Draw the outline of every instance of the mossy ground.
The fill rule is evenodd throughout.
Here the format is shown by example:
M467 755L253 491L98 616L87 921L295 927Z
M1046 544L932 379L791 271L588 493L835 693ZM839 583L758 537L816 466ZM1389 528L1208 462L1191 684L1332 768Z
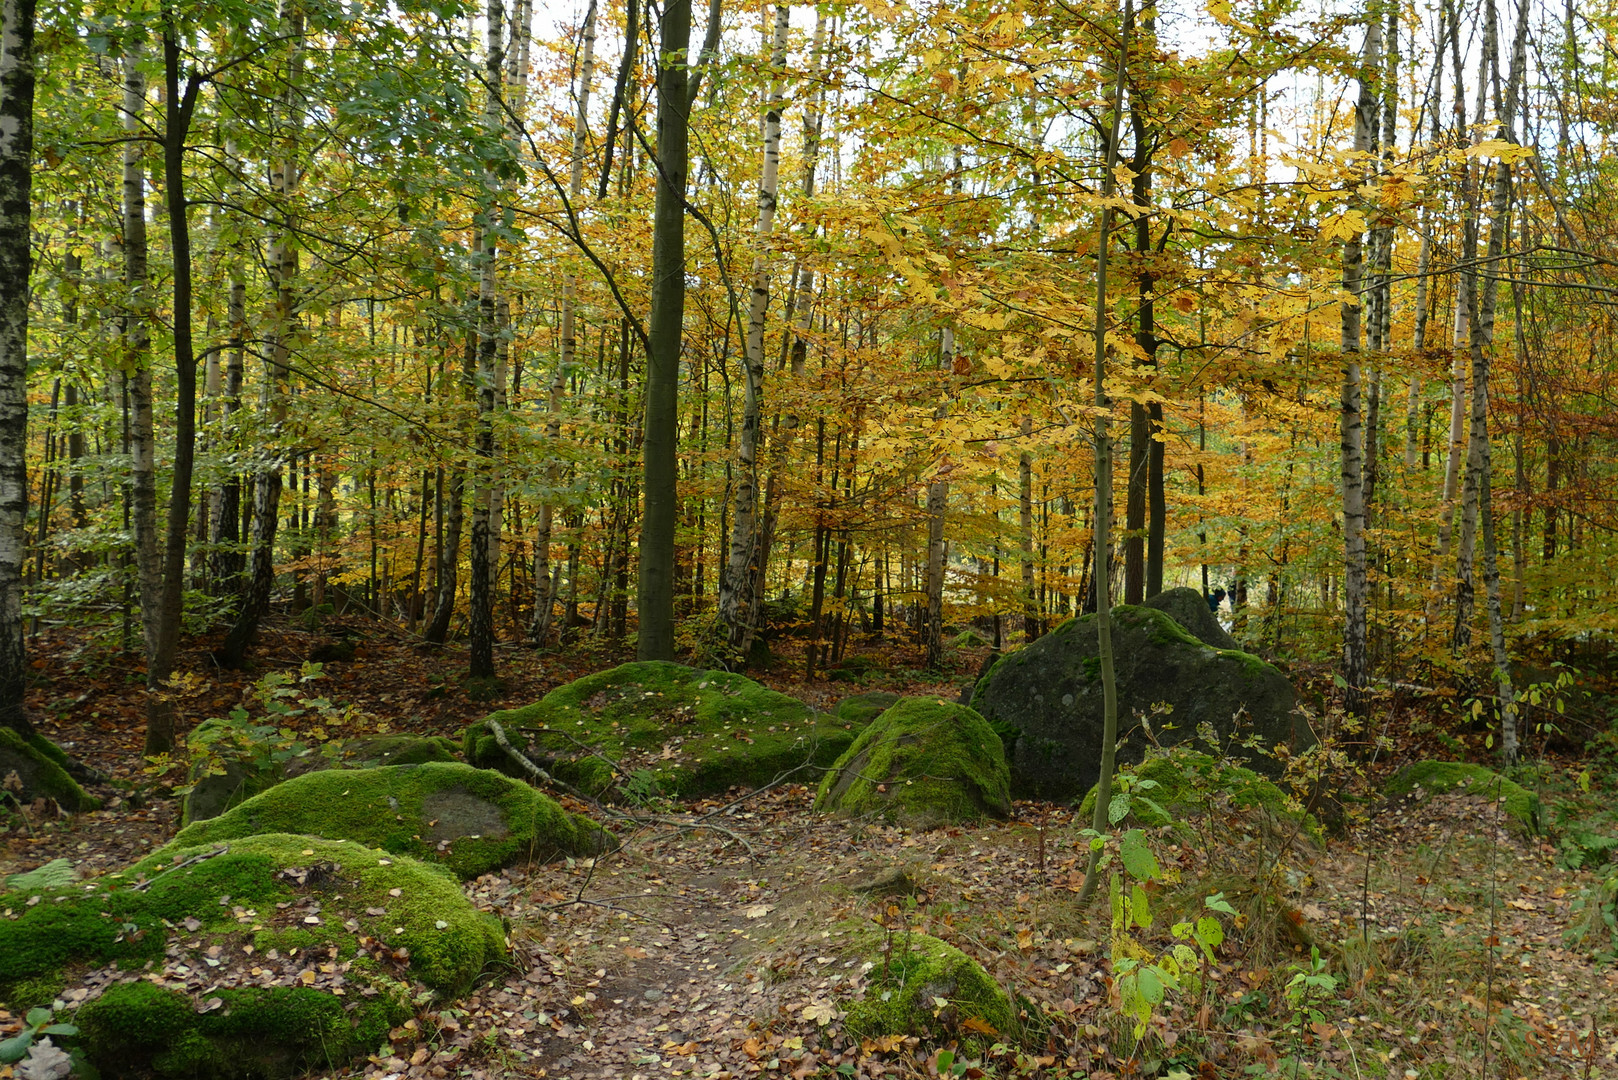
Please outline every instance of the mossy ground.
M591 794L609 794L635 773L645 775L643 786L669 796L690 797L723 791L735 785L761 785L804 763L827 766L853 741L853 724L816 711L804 703L737 675L663 662L636 662L601 672L558 688L533 705L493 714L516 745L526 744L530 755L560 779ZM512 771L513 767L482 722L466 729L464 751L469 763Z
M1009 773L1001 740L984 719L968 707L929 698L905 698L885 711L862 732L823 779L815 802L816 809L851 816L875 813L892 819L926 825L967 822L1010 815Z
M870 964L868 988L862 998L847 1003L844 1027L851 1034L862 1039L890 1035L913 1035L928 1041L959 1040L965 1047L987 1045L1001 1035L1009 1039L1017 1016L1009 996L978 963L957 948L936 937L918 932L885 932L868 924L846 923L839 928L848 935L852 948Z
M1282 821L1296 823L1317 842L1323 835L1321 825L1312 815L1292 809L1285 793L1278 786L1247 768L1195 751L1178 747L1166 753L1154 753L1138 765L1126 766L1119 771L1129 776L1137 786L1141 780L1153 782L1154 787L1134 788L1139 798L1132 799L1130 821L1148 827L1168 825L1185 816L1207 813L1213 800L1224 796L1237 810L1260 811ZM1094 811L1096 790L1093 786L1079 805L1078 821L1089 824ZM1168 813L1160 812L1150 804L1154 803Z
M51 798L70 813L98 809L100 801L89 795L67 772L70 761L63 751L41 735L35 734L25 738L9 727L0 726L0 779L15 771L23 785L22 790L24 799Z
M597 826L564 810L553 800L523 783L494 772L456 763L430 762L422 765L324 771L297 777L262 792L216 818L189 824L164 852L264 833L293 833L356 841L367 846L441 863L466 880L522 860L545 860L562 855L590 855L613 843Z
M114 984L80 1010L76 1017L89 1058L117 1076L144 1069L163 1077L277 1077L315 1068L333 1068L376 1048L392 1026L409 1018L413 1010L400 986L359 1001L350 1012L342 998L306 987L240 988L219 991L219 1005L200 1013L189 995L143 981Z
M1422 761L1402 769L1386 786L1386 793L1393 796L1408 795L1417 785L1434 795L1461 791L1491 800L1500 799L1503 811L1521 827L1532 833L1538 833L1542 827L1540 801L1537 795L1484 766L1457 762Z
M84 884L0 894L0 1003L23 1009L39 1003L14 996L29 984L61 980L62 972L90 969L115 961L125 970L164 955L180 927L189 950L205 951L210 944L227 943L236 955L245 941L258 949L334 947L342 959L355 959L363 936L409 951L408 975L451 997L467 989L484 967L504 955L504 932L497 921L473 909L451 874L439 867L351 843L273 833L233 840L217 856L212 845L156 853L129 869Z

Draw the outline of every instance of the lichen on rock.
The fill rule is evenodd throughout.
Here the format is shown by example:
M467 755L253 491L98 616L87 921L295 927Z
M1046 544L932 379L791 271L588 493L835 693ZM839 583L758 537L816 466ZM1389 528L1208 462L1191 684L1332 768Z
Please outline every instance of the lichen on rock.
M889 819L924 826L970 822L987 817L1005 818L1010 812L1009 777L1001 740L982 717L966 706L920 697L902 699L875 719L834 764L821 783L814 808L847 816L878 814Z
M532 706L493 713L514 744L558 779L592 795L613 795L628 776L643 776L641 787L681 798L719 792L735 785L760 785L804 764L828 765L853 741L852 725L739 675L649 660L627 664L558 687ZM500 747L484 721L466 728L463 753L470 763L515 774L520 770Z
M215 818L190 824L177 835L165 852L265 833L293 833L348 840L442 864L467 880L521 861L544 861L561 856L588 856L616 846L616 841L593 822L565 811L556 801L526 784L494 772L456 763L432 762L420 765L314 772L290 779L257 795Z

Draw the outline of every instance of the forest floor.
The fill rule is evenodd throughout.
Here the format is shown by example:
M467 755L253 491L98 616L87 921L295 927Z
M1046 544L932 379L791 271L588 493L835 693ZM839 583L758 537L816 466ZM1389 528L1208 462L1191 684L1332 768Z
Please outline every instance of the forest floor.
M741 793L693 805L653 804L619 825L622 851L594 860L521 868L468 883L469 895L509 923L513 963L455 1005L424 1012L356 1070L370 1077L544 1077L548 1078L985 1076L1388 1077L1618 1077L1618 939L1601 923L1602 875L1568 869L1555 839L1507 830L1497 805L1464 795L1380 804L1322 847L1239 814L1223 813L1151 837L1169 883L1153 892L1154 913L1178 918L1218 891L1243 913L1196 990L1167 995L1138 1041L1112 1000L1106 900L1079 908L1084 842L1068 808L1020 802L1008 823L924 832L814 815L812 786L784 784L735 802ZM83 635L57 634L32 643L39 678L29 700L44 733L112 778L106 809L55 821L37 815L0 837L0 877L66 856L90 876L130 862L174 835L177 801L152 795L139 753L144 704L139 672ZM465 656L368 623L353 625L353 657L326 662L318 689L337 704L358 706L354 734L377 728L451 736L492 709L530 702L554 686L628 658L602 646L547 656L510 648L499 655L503 686L474 702L460 682ZM849 943L851 919L872 927L890 945L922 931L956 944L1016 995L1041 1030L1000 1036L953 1054L914 1039L849 1037L841 1005L870 981L870 957ZM217 670L202 639L192 644L184 664L200 678L183 704L188 725L247 700L255 677L296 668L343 627L308 631L288 622L267 634L254 673ZM981 659L963 654L955 680L931 683L897 655L860 685L765 675L759 681L823 707L862 688L954 697ZM1579 763L1546 761L1541 776L1576 775ZM905 889L866 891L861 884L896 880ZM18 1022L0 1011L0 1038Z

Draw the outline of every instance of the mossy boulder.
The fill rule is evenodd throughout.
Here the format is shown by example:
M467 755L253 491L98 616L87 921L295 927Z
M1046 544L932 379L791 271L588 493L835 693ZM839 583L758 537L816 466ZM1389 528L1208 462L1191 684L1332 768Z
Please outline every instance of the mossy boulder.
M189 778L191 786L182 803L182 825L212 818L291 777L325 769L351 769L457 760L458 745L447 737L398 734L365 736L309 748L300 753L275 753L262 743L240 738L242 729L220 719L203 720L188 737L188 751L193 760Z
M991 978L984 968L956 947L925 933L908 933L889 936L866 926L848 930L858 952L867 959L869 984L862 998L847 1003L843 1028L855 1038L874 1038L886 1035L914 1036L930 1042L957 1040L968 1047L978 1047L998 1040L996 1036L1009 1036L1016 1020L1016 1011L1007 993Z
M1190 587L1179 587L1167 590L1145 600L1142 606L1165 612L1194 637L1212 648L1226 650L1239 650L1239 644L1223 627L1200 592Z
M1196 736L1200 725L1208 724L1221 745L1240 755L1242 740L1255 734L1263 743L1301 750L1314 740L1306 722L1294 714L1294 689L1275 668L1251 654L1208 647L1162 610L1121 604L1111 612L1119 700L1119 764L1139 763L1149 740L1138 729L1157 704L1166 703L1170 713L1152 721L1152 734L1160 744L1172 744ZM1002 658L977 682L970 704L1000 731L1016 735L1009 751L1014 796L1062 800L1078 798L1099 780L1104 716L1096 617L1092 614L1065 622L1029 646ZM1249 762L1259 772L1279 772L1276 762L1257 754Z
M1408 795L1418 787L1431 794L1463 793L1491 800L1499 800L1503 812L1520 827L1531 833L1539 833L1542 827L1541 808L1538 795L1484 766L1466 763L1434 761L1422 761L1404 768L1391 779L1385 788L1387 795L1399 797Z
M414 1014L412 984L419 983L446 999L466 992L486 966L504 957L504 931L498 920L475 909L451 874L440 867L347 842L271 833L151 857L125 871L82 884L0 893L0 1004L16 1013L61 996L82 1006L76 1015L92 1062L113 1076L153 1072L163 1076L277 1076L337 1064L374 1049L390 1028Z
M903 698L872 721L823 778L814 808L846 816L877 814L892 820L926 826L978 821L985 817L1006 818L1010 812L1009 775L1001 740L982 717L968 707L931 698Z
M40 798L52 799L67 812L81 812L99 808L100 801L88 795L69 774L70 761L58 747L37 733L25 737L9 727L0 726L0 792L6 792L25 803Z
M597 824L567 812L554 800L526 784L494 772L457 763L431 762L425 764L314 772L288 780L253 797L214 819L195 822L182 829L165 852L267 833L294 833L349 841L442 864L462 878L469 879L521 861L543 861L564 855L589 856L617 845Z
M594 796L614 793L620 780L639 775L638 787L678 798L722 792L735 785L760 786L805 763L826 767L854 741L854 724L817 711L797 699L772 691L742 676L665 662L635 662L600 672L555 689L534 705L492 714L516 746L559 779ZM498 746L485 721L467 727L463 752L470 763L513 772L518 768Z
M861 726L867 724L887 709L900 700L900 695L883 691L869 691L842 699L833 707L834 714L842 720Z
M1322 828L1313 815L1292 809L1284 791L1251 769L1181 747L1165 753L1153 753L1140 763L1120 770L1131 779L1130 823L1148 827L1168 825L1191 816L1206 814L1217 801L1224 799L1238 812L1266 815L1276 821L1295 825L1316 841L1323 838ZM1097 791L1092 786L1080 806L1076 820L1087 826L1092 819ZM1114 785L1115 799L1123 785Z

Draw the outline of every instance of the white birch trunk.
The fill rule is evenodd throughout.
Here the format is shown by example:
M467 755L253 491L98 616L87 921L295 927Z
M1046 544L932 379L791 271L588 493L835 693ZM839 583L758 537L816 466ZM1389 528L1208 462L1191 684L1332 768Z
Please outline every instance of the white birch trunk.
M756 251L743 357L744 407L735 460L736 487L733 523L725 568L719 583L719 616L732 646L740 645L748 634L753 606L750 587L757 577L752 566L758 556L758 451L761 438L765 373L764 342L770 291L770 244L778 201L780 140L789 8L787 4L777 4L770 47L771 80L764 115L763 145L756 228Z

